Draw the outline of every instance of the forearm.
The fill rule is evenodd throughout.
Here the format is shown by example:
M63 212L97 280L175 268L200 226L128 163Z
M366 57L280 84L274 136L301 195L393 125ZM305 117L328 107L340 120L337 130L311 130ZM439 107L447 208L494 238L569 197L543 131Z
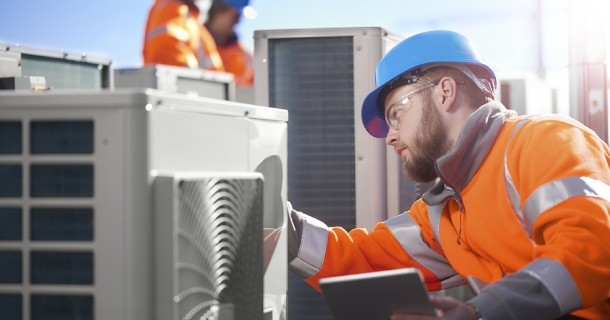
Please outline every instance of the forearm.
M469 301L478 309L483 319L556 319L581 307L582 303L576 285L563 265L549 259L537 259L519 271L495 283L484 288L479 295Z
M317 288L317 279L324 277L412 267L418 268L423 273L428 290L434 291L460 284L464 281L448 263L441 254L429 246L430 242L423 239L422 233L418 225L408 213L404 213L383 222L378 223L371 232L359 227L348 232L340 227L329 227L320 221L298 211L290 210L288 226L289 250L289 261L291 269L305 279L313 286Z

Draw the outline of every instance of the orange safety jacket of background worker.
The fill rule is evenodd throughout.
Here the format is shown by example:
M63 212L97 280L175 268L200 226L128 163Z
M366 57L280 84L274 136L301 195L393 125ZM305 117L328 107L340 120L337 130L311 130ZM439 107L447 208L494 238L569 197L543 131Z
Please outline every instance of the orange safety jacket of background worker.
M235 37L223 45L218 45L218 50L226 72L230 72L234 75L235 81L238 86L252 86L254 82L254 72L252 55L243 48Z
M288 222L290 267L318 290L318 279L323 277L417 266L422 272L429 290L435 291L462 284L465 276L475 276L489 283L480 294L468 301L476 306L485 319L553 319L569 313L583 318L610 319L610 149L591 130L571 119L556 115L533 117L517 116L496 101L481 107L470 116L454 148L435 163L441 181L412 205L411 210L377 224L371 232L359 227L349 232L339 227L329 228L321 221L291 209Z
M150 10L146 28L143 50L143 59L145 65L161 64L219 71L224 71L224 67L214 40L210 33L199 21L200 10L194 6L189 6L178 0L157 0Z

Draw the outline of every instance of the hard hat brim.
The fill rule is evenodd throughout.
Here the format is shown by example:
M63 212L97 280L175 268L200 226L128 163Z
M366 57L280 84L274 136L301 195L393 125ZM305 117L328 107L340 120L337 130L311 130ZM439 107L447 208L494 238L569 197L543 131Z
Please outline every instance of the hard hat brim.
M378 107L379 103L379 95L382 90L385 86L380 86L368 94L364 99L361 111L361 118L364 126L368 133L374 137L379 138L385 138L389 130L389 129L385 121L385 116L381 112L380 108Z

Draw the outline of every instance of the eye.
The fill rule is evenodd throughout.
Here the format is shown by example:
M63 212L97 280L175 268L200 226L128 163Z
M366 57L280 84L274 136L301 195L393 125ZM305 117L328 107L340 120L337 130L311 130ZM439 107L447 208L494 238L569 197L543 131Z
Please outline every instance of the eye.
M398 111L395 104L389 108L386 117L387 115L387 119L389 122L393 122L396 119Z

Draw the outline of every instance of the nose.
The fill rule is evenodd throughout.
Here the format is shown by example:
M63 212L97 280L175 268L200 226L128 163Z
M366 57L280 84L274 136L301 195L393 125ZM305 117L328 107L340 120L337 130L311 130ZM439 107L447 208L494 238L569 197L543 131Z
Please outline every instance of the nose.
M390 127L386 136L385 141L386 145L391 146L395 145L396 144L398 140L398 136L397 133L398 131Z

